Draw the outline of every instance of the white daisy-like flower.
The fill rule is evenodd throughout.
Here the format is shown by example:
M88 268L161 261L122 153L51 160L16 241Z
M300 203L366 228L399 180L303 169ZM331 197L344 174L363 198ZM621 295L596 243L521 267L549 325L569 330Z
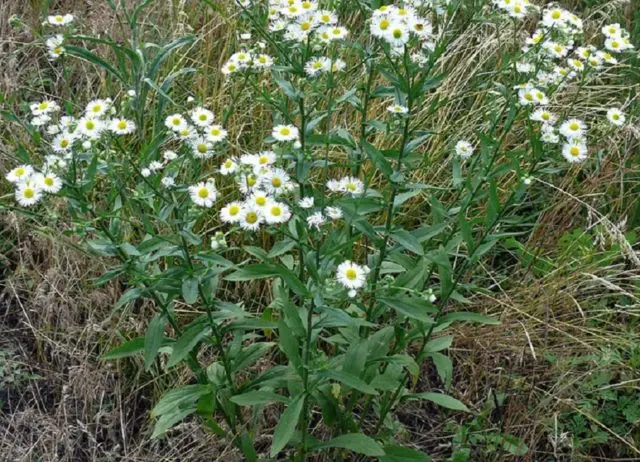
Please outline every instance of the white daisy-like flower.
M335 220L342 219L343 215L342 209L338 207L337 207L330 206L326 207L324 211L327 216L332 219Z
M55 60L64 54L65 50L63 46L64 39L62 35L56 35L58 36L48 38L45 43L47 50L48 55L51 60Z
M242 208L240 214L240 218L238 221L242 229L250 231L257 231L260 227L260 225L264 222L264 218L261 210L251 206L246 206Z
M73 15L69 14L65 14L63 15L52 15L48 16L47 21L50 25L57 26L64 26L71 23L74 19Z
M559 137L555 129L552 125L544 124L542 127L542 132L541 141L548 144L557 144L559 141Z
M268 224L278 224L287 222L291 218L291 213L288 206L283 203L275 201L269 201L265 207L263 208L263 212L265 220Z
M314 57L307 61L304 68L307 75L311 77L315 77L321 73L327 72L331 70L331 60L326 57Z
M326 185L328 189L332 192L342 192L342 181L340 180L332 179L327 181Z
M368 272L368 267L359 265L349 260L346 260L337 267L336 276L338 282L346 288L356 290L365 286Z
M262 209L267 206L270 200L269 195L265 192L260 190L256 190L247 198L246 203L251 206L258 209Z
M27 181L33 174L35 169L30 165L20 165L7 173L6 178L9 182L14 183L19 183Z
M197 137L191 141L192 151L195 157L202 159L211 158L214 154L213 145L207 138L203 137Z
M214 119L214 113L207 109L200 107L194 109L191 113L190 117L194 124L200 127L207 127L213 123Z
M337 16L332 11L328 10L320 10L314 14L313 18L316 23L321 24L327 26L337 24L338 20Z
M309 227L311 228L315 228L320 231L320 227L326 222L326 218L325 217L322 213L318 211L309 216L306 220Z
M71 134L67 132L62 132L54 137L52 141L52 148L54 152L61 153L65 153L69 152L72 147L75 137Z
M223 66L221 70L221 72L225 75L230 75L236 73L241 70L241 69L240 65L233 61L229 60Z
M395 114L406 114L408 113L408 109L406 106L395 104L394 104L386 108L388 111Z
M564 144L562 151L563 156L571 163L581 162L587 158L587 147L582 139L574 139Z
M166 176L161 179L161 184L166 188L170 188L174 186L175 184L175 178L172 176Z
M207 128L206 132L207 138L210 142L215 143L219 142L223 140L227 137L227 131L220 125L214 124Z
M554 124L557 119L557 116L548 110L544 108L539 108L531 114L530 119L532 120L541 122L547 124Z
M79 120L78 125L78 131L85 136L92 139L95 139L99 137L104 129L104 124L101 120L87 117Z
M44 192L54 194L60 191L62 187L62 180L56 175L52 173L37 173L33 175L33 176L31 181L40 189Z
M36 127L39 127L47 125L51 120L51 117L47 114L42 114L31 119L30 124Z
M222 222L227 223L237 223L241 220L243 209L243 205L239 202L233 202L229 203L220 210L220 218Z
M298 139L299 131L295 126L291 125L278 125L273 128L272 132L272 136L278 141L286 142L289 141L293 141Z
M184 127L174 132L175 136L180 139L183 140L190 140L197 136L198 135L196 131L191 126L185 125Z
M585 123L578 119L570 119L561 124L559 131L562 135L569 139L576 139L583 138L586 133L586 127Z
M465 159L470 157L474 151L473 147L471 143L465 140L461 140L456 143L454 150L457 155Z
M340 180L340 190L354 196L361 195L364 191L364 183L359 179L355 177L351 177L347 176Z
M228 158L221 164L220 169L220 173L225 176L233 173L237 170L238 166L234 159L230 158Z
M86 107L85 111L86 117L93 118L101 117L109 110L110 106L109 101L101 99L97 99L89 102Z
M391 20L386 16L373 17L371 24L370 29L371 34L376 37L381 38L385 37L392 25Z
M302 208L304 209L308 209L314 206L314 199L312 196L308 196L303 198L298 201L298 205Z
M25 181L27 182L20 183L16 189L15 194L16 201L22 206L27 207L34 205L39 202L42 197L42 191L39 186L35 183L30 181Z
M209 208L213 206L215 200L217 195L217 191L214 184L211 182L201 182L196 185L189 186L188 190L191 198L194 203L200 206Z
M255 68L262 69L268 69L272 67L274 63L274 59L270 56L266 54L259 54L254 58L252 63Z
M263 179L261 183L264 188L271 194L279 194L287 191L290 189L291 185L290 177L287 172L280 168L276 168L271 170L267 172Z
M400 47L405 45L409 41L410 35L409 30L406 25L398 22L390 25L383 38L393 47Z
M260 186L260 182L257 176L253 174L248 175L240 175L237 179L237 183L240 190L245 195L250 193L255 190L257 190Z
M171 130L177 132L187 127L187 123L184 117L180 114L176 114L169 115L165 120L165 126Z
M169 162L176 159L179 156L175 152L171 150L168 150L163 152L162 157L168 162Z
M122 118L116 118L111 120L109 127L112 132L118 135L125 135L135 132L136 126L134 122L130 120Z
M622 29L619 23L613 23L615 24L611 24L603 26L601 30L604 35L609 38L615 39L623 37L622 36Z
M149 163L148 167L151 171L155 172L163 169L164 168L164 164L161 162L157 161L153 161Z
M149 177L152 173L152 171L148 168L143 168L142 170L141 168L140 174L145 178Z
M607 112L607 118L612 125L617 126L621 126L625 124L626 118L625 114L618 108L610 108Z
M34 116L38 116L43 114L47 114L51 112L57 112L60 108L58 104L54 101L49 100L45 100L38 103L35 103L30 106L30 110Z

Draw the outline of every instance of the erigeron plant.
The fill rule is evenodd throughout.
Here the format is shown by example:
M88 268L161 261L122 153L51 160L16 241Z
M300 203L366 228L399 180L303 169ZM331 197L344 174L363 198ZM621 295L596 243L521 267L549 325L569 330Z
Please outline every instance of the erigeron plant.
M258 460L254 442L264 407L281 402L282 413L273 434L269 457L288 454L300 461L322 450L335 460L346 450L386 460L427 460L425 454L396 444L393 410L404 402L424 399L446 408L468 412L467 406L450 394L453 364L445 353L453 338L444 332L455 322L499 323L479 313L449 310L451 300L464 300L460 289L466 273L505 236L496 230L514 207L528 199L528 188L543 165L589 162L588 122L571 117L572 105L559 105L564 88L581 88L607 65L614 68L632 46L619 24L604 26L604 50L583 42L581 19L553 4L541 10L525 0L495 1L496 11L515 20L541 14L539 25L520 51L504 60L496 87L499 110L491 114L484 131L467 140L448 135L453 173L453 201L412 180L412 170L422 163L421 147L435 136L428 124L444 100L429 98L443 80L438 64L451 39L450 29L460 3L412 1L371 9L365 1L355 2L365 31L356 34L341 23L340 14L315 1L237 2L244 40L220 70L235 89L223 115L215 114L198 94L184 103L169 94L173 81L195 70L187 69L159 78L163 61L196 38L187 36L158 49L141 51L136 19L147 0L128 16L132 34L128 44L73 34L71 15L50 16L46 22L56 34L42 37L51 60L69 54L102 67L122 88L124 95L90 101L80 113L63 115L63 104L50 99L33 103L24 127L38 143L7 176L20 206L44 213L51 196L66 200L72 229L90 250L113 265L98 281L100 285L118 277L129 284L117 308L141 298L150 299L157 310L143 337L131 339L104 355L107 360L142 355L147 372L184 365L191 369L195 382L168 392L153 409L157 437L188 416L196 414L206 429L234 443L247 460ZM259 146L230 146L226 127L241 91L272 112L273 127ZM415 217L422 225L406 229L397 218L411 199L422 195L428 202L430 216ZM229 285L253 285L262 280L269 296L255 301L223 298ZM413 391L422 363L432 361L444 387L421 393ZM524 156L506 149L506 139L518 126L525 127L527 151ZM111 46L120 60L115 65L73 41ZM627 123L622 109L606 108L606 118L615 128ZM358 115L357 131L340 124L339 113ZM187 305L201 313L194 318L178 315L176 308ZM469 217L472 207L487 210L481 220ZM515 172L520 180L508 184L504 177ZM267 367L253 367L268 356Z

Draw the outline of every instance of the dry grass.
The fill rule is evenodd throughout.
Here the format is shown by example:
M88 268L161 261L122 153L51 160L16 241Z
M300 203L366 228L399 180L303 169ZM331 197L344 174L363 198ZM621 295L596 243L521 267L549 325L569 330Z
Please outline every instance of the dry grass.
M475 291L468 309L502 317L501 328L457 328L452 356L454 360L454 389L458 397L482 414L498 395L506 397L497 408L489 411L482 433L495 429L519 436L532 450L520 458L498 451L490 460L640 460L639 421L625 434L616 433L583 407L584 381L605 369L612 381L603 387L640 389L640 372L628 359L640 346L640 257L620 230L625 219L637 226L638 161L640 127L631 127L596 143L609 154L598 171L572 172L553 186L540 181L531 186L547 195L528 231L527 251L555 264L545 272L536 271L513 249L502 249L498 256L474 269L468 280L483 289ZM164 390L190 379L187 373L172 371L150 376L134 361L102 363L98 356L121 336L128 338L144 332L150 308L142 305L121 313L111 310L122 290L117 284L95 289L90 281L104 269L103 263L90 258L53 232L59 223L43 223L35 230L16 215L1 218L0 301L0 370L13 381L0 379L0 459L10 461L148 461L240 460L231 449L188 420L162 440L150 440L149 408ZM478 81L490 87L499 59L498 44L513 43L511 30L473 23L453 43L440 63L446 78L432 97L446 97L450 100L427 125L439 135L424 145L424 168L415 171L414 178L445 192L450 186L450 165L443 155L451 140L477 131L487 123L487 111L495 105L488 91L478 91ZM208 97L213 108L221 113L230 91L216 71L235 46L234 17L207 12L196 0L157 1L142 20L160 41L194 31L202 38L175 65L201 68L191 89ZM4 94L29 100L50 94L81 95L81 102L101 93L105 84L88 64L75 63L70 77L54 74L40 54L20 52L20 44L32 40L28 33L9 29L6 19L17 13L29 24L36 24L43 7L36 2L7 1L0 4L0 87ZM452 416L427 405L410 404L397 413L406 428L405 440L444 461L451 453L453 422L469 422L468 416ZM577 412L610 436L609 442L590 453L563 446L556 422ZM76 11L87 33L104 31L121 36L115 20L101 1L55 1L55 9ZM235 113L228 123L233 145L240 151L272 126L267 109ZM580 116L602 108L616 90L638 91L639 83L605 76L601 85L586 89L589 97L575 100L574 114ZM589 33L593 33L617 11L613 2L589 9ZM592 250L558 240L577 229L582 231L593 244ZM417 386L440 385L432 367L426 364ZM406 220L423 221L422 198L417 198ZM0 135L0 161L13 159L5 134ZM263 444L268 448L270 429L277 420L265 413ZM357 119L347 110L336 117L344 126L357 126ZM617 254L602 264L597 258L617 244ZM625 7L629 22L637 2ZM517 136L509 141L511 149L518 149Z

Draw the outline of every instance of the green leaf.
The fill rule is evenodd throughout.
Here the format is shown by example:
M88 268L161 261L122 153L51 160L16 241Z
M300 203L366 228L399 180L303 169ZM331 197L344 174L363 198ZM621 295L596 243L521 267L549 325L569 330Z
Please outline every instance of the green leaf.
M292 331L281 317L278 323L279 344L280 348L285 354L289 360L300 374L302 373L302 362L298 348L298 344L294 336Z
M429 341L426 345L424 351L427 352L438 352L448 348L452 345L453 338L452 334L447 336L443 336L433 340Z
M474 243L472 227L470 223L464 214L460 213L458 217L459 225L461 232L463 238L466 244L469 251L472 251L474 248Z
M198 286L199 282L196 278L190 277L192 278L185 279L182 284L182 294L185 301L189 305L193 304L197 301L198 297Z
M303 296L307 296L308 292L305 286L292 271L280 264L266 263L249 265L232 273L224 279L237 282L261 279L272 277L278 277L282 278L283 282L297 294Z
M456 321L461 322L469 322L492 325L501 325L501 320L472 312L453 312L445 315L440 318L439 323L440 324L448 323Z
M251 406L262 405L273 402L289 403L289 398L270 391L257 390L234 396L230 398L231 401L241 406Z
M495 180L492 180L489 187L488 203L487 212L487 221L486 221L488 229L494 226L500 211L500 202L497 193L497 185Z
M275 429L270 454L272 458L277 456L277 455L288 443L291 439L294 433L300 417L303 407L305 394L301 394L292 401L282 414L278 424Z
M471 412L465 404L458 400L448 395L439 393L429 392L425 392L423 393L408 395L407 400L422 399L430 401L440 406L450 409L454 410L467 412Z
M428 313L435 313L436 309L431 303L426 300L407 296L395 296L391 297L385 297L379 298L379 301L403 315L410 318L415 319L428 324L433 324L435 320L426 314Z
M437 372L440 379L445 386L446 390L450 389L453 372L453 367L451 359L447 356L443 354L438 352L434 352L429 354L434 363Z
M394 445L388 445L384 447L385 455L379 458L379 462L429 462L431 459L425 454L419 451L410 448Z
M367 154L372 162L381 173L388 179L390 179L393 173L393 170L390 164L382 153L372 145L364 140L363 145L364 149Z
M102 356L102 360L111 360L123 358L133 356L140 352L144 349L145 343L145 337L137 337L118 346L110 350Z
M358 377L352 374L348 373L344 371L329 371L322 373L324 377L338 381L347 386L355 389L363 393L373 395L378 395L377 391L371 386Z
M128 86L127 82L119 71L107 62L95 54L86 49L70 45L65 44L64 48L67 55L78 57L102 68L125 85Z
M313 450L332 448L340 448L349 450L356 453L372 457L383 456L385 452L380 444L372 438L361 433L352 433L348 434L344 434L325 442L322 442L313 446Z
M405 229L397 229L390 235L394 240L404 248L420 256L424 255L424 250L417 238Z
M166 317L162 314L158 313L151 321L148 326L144 341L144 350L145 370L148 371L151 367L164 339L164 330L166 322Z
M170 357L167 366L170 367L174 366L184 359L198 343L204 339L210 333L211 328L204 323L202 319L197 322L193 322L187 329L185 329L175 343Z

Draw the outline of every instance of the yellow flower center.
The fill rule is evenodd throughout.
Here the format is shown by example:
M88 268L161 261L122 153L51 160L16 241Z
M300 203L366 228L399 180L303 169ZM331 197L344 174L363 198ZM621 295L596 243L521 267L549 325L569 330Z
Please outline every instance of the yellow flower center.
M276 177L272 179L272 185L277 188L281 186L282 184L282 180L280 178Z
M100 112L102 110L102 106L98 104L96 105L94 105L92 109L93 112L96 113Z
M256 204L260 206L264 206L266 203L266 197L262 196L260 196L256 198Z
M181 124L181 119L177 117L172 119L172 123L173 125L178 126Z
M93 130L95 128L95 124L94 122L89 120L89 121L86 122L86 125L85 125L88 130Z
M251 176L247 178L247 184L250 186L254 186L256 183L257 179L255 177Z
M322 68L323 64L321 62L317 61L315 61L312 66L314 69L318 69Z
M252 224L256 223L258 219L258 215L254 212L248 212L246 216L246 222L250 224Z
M308 1L304 1L301 6L302 6L303 9L308 9L313 7L312 3Z
M544 112L543 114L542 112L541 118L544 120L549 120L550 118L550 114L546 112Z
M38 107L40 110L44 110L48 108L49 104L46 102L41 102Z
M44 182L45 185L50 187L54 185L54 181L53 178L49 177L45 177L43 182Z
M354 191L358 188L357 187L354 182L351 182L346 185L346 189L353 192Z
M200 188L198 191L198 196L203 199L208 197L209 196L209 192L207 188Z
M307 22L305 22L301 24L301 30L306 31L310 29L311 27L311 23Z
M35 193L35 191L31 188L26 188L23 193L25 198L30 199L34 197Z
M199 116L199 120L202 121L206 121L207 119L207 118L206 114L200 114Z
M275 206L271 208L271 214L276 217L281 215L282 211L280 207L279 206Z
M126 129L127 127L127 122L123 120L122 120L118 122L117 127L122 130Z
M197 145L197 151L200 153L206 153L208 149L207 150L207 145L203 143L201 143Z
M259 159L259 163L264 165L268 163L268 158L265 156L260 156Z
M403 35L402 30L400 29L395 29L393 32L393 37L396 39L400 39Z
M185 137L189 135L190 134L188 129L185 128L185 129L180 130L179 133L181 136Z
M533 99L533 95L530 93L525 93L524 98L528 101L532 101Z
M552 13L551 17L555 20L557 20L561 18L561 12L558 10L554 10Z
M573 122L573 123L570 124L569 127L572 131L576 131L579 130L580 127L578 123Z
M230 160L227 160L224 165L227 168L231 168L233 164L234 163Z
M382 30L386 30L390 25L390 21L386 19L384 19L380 22L379 27Z
M211 135L216 136L220 135L221 133L220 129L216 128L212 128L210 132Z
M15 172L17 176L23 176L25 173L25 169L21 167L18 167Z
M618 114L613 114L612 117L614 120L618 120L620 119L620 115Z
M613 41L612 43L611 41L611 46L614 48L618 48L620 45L618 41Z
M291 132L289 128L285 127L284 127L280 129L280 134L284 136L288 136L290 133Z
M329 15L327 14L323 14L321 17L321 21L326 23L330 22L331 19Z
M355 269L351 268L350 268L346 270L345 275L348 280L352 281L356 279L357 277L357 272Z
M236 205L233 205L229 207L229 215L233 216L237 215L240 211L240 207Z

